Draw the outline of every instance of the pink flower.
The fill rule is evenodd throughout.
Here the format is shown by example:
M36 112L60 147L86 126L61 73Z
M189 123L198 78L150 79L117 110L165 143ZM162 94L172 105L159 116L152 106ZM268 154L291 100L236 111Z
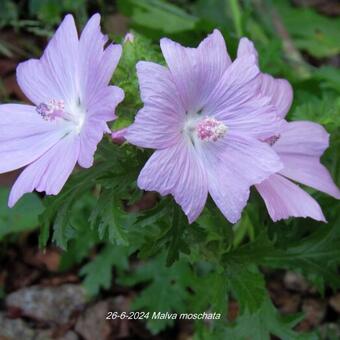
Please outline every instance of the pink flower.
M33 105L8 104L0 105L0 174L26 166L12 188L9 199L9 207L13 206L23 194L35 190L44 191L48 194L58 194L77 163L83 168L92 167L95 150L104 133L109 131L106 122L116 119L114 112L117 104L123 100L124 94L120 88L108 85L121 55L121 45L111 45L104 49L107 39L100 31L100 16L97 14L90 18L79 39L73 17L67 15L48 45L43 55L39 60L33 59L20 64L17 69L17 80L25 95L32 101Z
M283 164L283 169L255 186L264 200L271 218L275 221L292 217L310 217L316 220L325 221L325 218L319 205L311 196L290 180L296 181L324 192L338 199L340 198L340 192L334 183L328 171L320 162L320 158L329 145L329 135L321 125L306 121L297 121L283 124L278 134L270 137L265 140L278 154ZM276 106L278 114L281 118L285 117L289 110L292 102L293 94L290 84L282 79L275 79L267 74L262 74L261 93L271 98L272 104ZM253 45L249 40L244 38L239 43L238 56L253 54L257 59L257 53Z
M199 215L204 207L209 192L216 204L228 220L234 223L238 220L249 196L249 186L259 183L282 168L279 158L268 144L258 141L278 134L281 123L275 108L266 96L260 96L260 72L253 54L240 57L231 63L222 34L217 29L202 42L198 48L186 48L168 39L161 39L161 48L169 68L150 62L140 62L136 65L144 107L138 113L133 124L128 129L126 139L137 146L156 149L140 173L138 180L139 187L146 190L157 191L162 195L172 194L192 223Z

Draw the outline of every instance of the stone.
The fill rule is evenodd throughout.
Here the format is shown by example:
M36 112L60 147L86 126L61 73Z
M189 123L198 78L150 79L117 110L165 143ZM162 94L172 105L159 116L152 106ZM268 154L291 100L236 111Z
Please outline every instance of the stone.
M314 327L320 324L324 318L326 314L327 305L323 300L314 298L308 298L303 301L302 309L305 314L305 319L310 325Z
M297 273L288 271L288 272L285 273L284 279L284 283L287 288L294 291L303 292L307 291L309 287L309 285L308 283L302 275Z
M94 339L99 340L103 340L108 339L111 332L111 320L106 320L106 317L109 311L112 311L112 303L108 300L102 301L88 307L85 312L80 315L76 323L75 329L77 333L81 335L85 340L92 340Z
M65 324L69 322L73 314L83 309L87 299L83 287L79 285L67 284L61 286L53 287L32 286L27 288L23 288L8 295L5 300L7 308L18 311L19 309L21 315L37 320L59 324Z
M6 317L4 313L0 313L0 340L16 340L20 339L27 340L78 340L79 338L77 334L72 331L67 331L64 335L57 337L54 336L54 329L42 329L31 328L28 322L26 322L21 319L11 319Z

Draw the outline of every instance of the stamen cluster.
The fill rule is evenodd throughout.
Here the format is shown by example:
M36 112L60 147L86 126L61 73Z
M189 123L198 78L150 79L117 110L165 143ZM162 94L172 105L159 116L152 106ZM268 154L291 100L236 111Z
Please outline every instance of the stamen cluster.
M210 117L206 117L198 123L196 128L197 130L197 134L200 139L204 141L216 141L224 136L227 130L227 128L223 122L219 121L214 118Z
M49 121L53 120L57 117L63 117L65 106L64 101L62 100L51 99L47 104L45 103L40 103L36 108L37 113L41 115L43 119Z

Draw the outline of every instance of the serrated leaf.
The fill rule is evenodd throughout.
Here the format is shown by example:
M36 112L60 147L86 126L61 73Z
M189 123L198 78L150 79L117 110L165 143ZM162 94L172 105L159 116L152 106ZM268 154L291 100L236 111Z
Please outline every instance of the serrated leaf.
M331 286L335 289L340 287L340 278L337 271L337 267L340 262L340 231L338 227L340 224L340 218L333 224L323 225L310 235L291 243L287 249L277 249L263 259L263 263L276 268L280 268L301 269L304 274L308 273L315 274L321 277ZM318 288L322 291L322 286Z
M315 122L320 124L326 127L329 132L336 131L340 126L340 103L334 95L327 94L320 98L310 95L304 98L304 103L300 105L295 108L291 115L293 120L307 120Z
M209 310L216 313L220 313L223 316L226 312L227 305L228 291L227 278L223 274L223 270L214 269L209 272L202 275L198 275L192 279L194 279L191 288L194 293L189 299L191 312L201 313L202 311ZM202 263L197 264L202 266Z
M46 235L46 230L50 224L53 224L53 239L61 249L66 249L69 240L76 236L77 230L77 220L71 217L78 215L73 211L75 204L89 196L93 198L94 194L91 189L99 185L115 193L115 204L113 204L113 210L117 210L113 217L124 215L118 210L121 203L117 201L119 196L119 201L125 199L130 194L130 189L135 188L136 166L134 155L129 148L120 148L109 142L109 144L104 139L99 148L97 155L98 163L92 168L75 173L67 183L60 194L55 197L49 197L45 199L46 208L40 219L46 228L44 230ZM113 216L101 215L102 220L109 219ZM134 219L133 214L128 214L127 220ZM111 240L113 240L115 235L111 232ZM46 236L40 241L47 241ZM101 229L105 229L105 222ZM106 210L110 215L110 209ZM112 223L118 223L116 219Z
M242 310L245 310L251 313L253 313L260 308L266 296L266 288L264 279L262 274L258 270L255 266L248 266L241 263L231 262L226 264L225 270L226 280L228 283L231 290L234 294L240 304Z
M93 260L82 267L79 274L85 277L83 283L84 286L89 295L94 296L98 294L101 288L105 289L109 288L112 281L112 274L113 266L119 270L123 270L128 268L128 259L130 252L129 248L119 246L107 245Z
M0 241L5 236L11 233L15 233L28 230L31 230L38 227L39 223L38 216L42 212L43 208L41 201L35 193L31 193L26 195L18 201L16 205L11 209L7 207L7 201L9 193L9 190L4 188L0 188Z
M53 239L61 249L66 249L72 227L70 223L72 214L72 208L79 199L94 186L97 179L110 169L110 163L101 163L90 169L73 175L69 181L58 196L52 197L47 197L44 201L46 208L40 217L41 223L45 226L46 230L52 222L53 225ZM47 241L46 237L40 241ZM41 243L41 247L46 245Z
M237 319L234 326L230 325L230 327L224 327L219 333L218 331L220 337L216 337L216 339L222 339L221 335L226 339L245 340L249 339L256 340L270 340L272 334L283 340L296 340L300 339L311 340L317 339L313 334L303 335L304 334L299 334L292 329L298 322L302 320L303 316L299 315L294 317L282 317L273 305L269 298L267 295L257 312L253 313L246 312Z
M123 211L120 206L121 204L118 198L117 198L115 190L103 190L97 203L89 219L92 228L98 229L99 238L103 240L107 235L110 242L120 245L128 245L129 243L127 235L127 226L134 224L135 216L131 213L129 214Z
M294 270L300 270L305 274L311 274L319 276L335 289L340 287L340 279L336 269L340 262L340 231L338 227L340 223L340 218L332 224L323 225L306 237L291 240L285 243L285 248L280 247L270 240L265 232L259 235L255 240L229 252L224 255L224 263L227 265L231 263L247 265L251 264L266 265L275 268L284 268ZM317 287L322 291L322 286Z
M166 267L166 256L161 255L140 266L132 273L120 278L119 283L131 286L141 283L147 284L146 288L136 297L132 304L133 310L139 310L146 311L151 313L156 312L168 313L175 312L180 313L186 311L186 306L185 302L189 296L188 288L191 286L191 274L190 269L187 263L183 261L177 261L170 267ZM148 318L147 325L151 332L155 334L163 330L168 326L173 325L174 320L168 319L161 320Z
M225 253L224 258L224 263L232 263L232 262L236 263L251 264L251 263L256 264L261 264L264 259L268 256L274 255L277 250L275 247L273 242L269 239L266 231L262 231L254 240L240 246L230 251Z
M320 79L324 88L330 88L340 92L340 74L339 70L333 67L329 66L323 66L315 70L314 74L313 74L315 78Z

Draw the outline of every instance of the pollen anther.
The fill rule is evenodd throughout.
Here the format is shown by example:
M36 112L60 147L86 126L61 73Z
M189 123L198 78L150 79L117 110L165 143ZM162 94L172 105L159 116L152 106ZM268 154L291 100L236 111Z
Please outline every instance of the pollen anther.
M64 108L65 110L65 105L63 100L59 100L53 99L46 104L47 103L40 103L36 108L37 113L41 115L44 120L53 120L58 117L66 118L65 117L65 113Z
M216 141L224 136L228 129L226 125L222 122L217 120L211 117L207 117L200 121L199 121L196 127L198 138L204 141Z

